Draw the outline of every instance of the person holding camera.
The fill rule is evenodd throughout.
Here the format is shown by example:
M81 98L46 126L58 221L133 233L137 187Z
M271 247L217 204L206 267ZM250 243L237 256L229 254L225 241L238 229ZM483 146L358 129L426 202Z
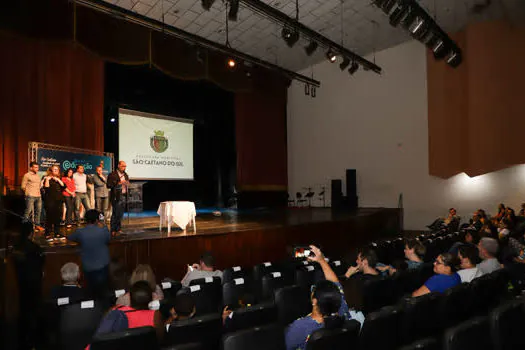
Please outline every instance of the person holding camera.
M99 224L100 213L96 210L88 210L85 215L86 225L84 228L80 228L67 237L67 239L80 244L80 250L83 272L89 288L98 295L106 290L108 283L108 268L110 261L109 250L108 245L110 241L110 234L106 226Z

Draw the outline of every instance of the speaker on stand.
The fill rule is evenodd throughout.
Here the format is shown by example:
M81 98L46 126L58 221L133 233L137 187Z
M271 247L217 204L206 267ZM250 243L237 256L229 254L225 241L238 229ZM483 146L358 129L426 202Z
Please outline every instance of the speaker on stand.
M334 179L332 180L331 181L331 207L334 209L339 209L343 206L344 202L343 203L342 184L342 180L338 179Z
M351 209L357 209L358 207L357 184L357 178L356 169L347 169L346 172L347 199L347 206Z

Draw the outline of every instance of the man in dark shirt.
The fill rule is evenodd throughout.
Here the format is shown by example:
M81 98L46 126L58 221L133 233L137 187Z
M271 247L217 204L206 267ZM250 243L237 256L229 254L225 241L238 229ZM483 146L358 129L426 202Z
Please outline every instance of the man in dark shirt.
M358 253L358 256L356 260L357 265L349 268L345 274L347 280L344 284L344 289L347 302L349 306L355 308L357 310L362 310L363 306L363 291L365 282L382 278L376 268L378 261L377 255L374 250L368 249L364 249Z
M119 161L117 170L112 172L108 177L107 182L107 187L111 190L110 195L110 199L112 207L112 213L110 226L112 235L116 235L121 233L121 221L124 213L129 192L129 178L126 172L126 163L123 161Z
M80 269L78 265L72 262L68 262L62 266L61 270L61 275L63 283L62 285L53 287L50 294L50 299L68 298L70 303L71 303L83 300L86 296L78 281L80 276Z
M103 295L107 288L108 284L108 268L110 261L108 244L110 240L110 234L106 226L99 226L98 222L100 213L96 210L88 210L85 217L88 226L78 229L66 238L71 241L76 242L80 244L80 252L84 274L86 280L89 288L98 295Z

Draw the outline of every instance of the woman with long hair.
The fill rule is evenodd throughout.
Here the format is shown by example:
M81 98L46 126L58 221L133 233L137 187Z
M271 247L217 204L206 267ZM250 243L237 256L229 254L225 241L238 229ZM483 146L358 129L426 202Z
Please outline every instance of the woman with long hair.
M66 212L66 227L71 228L74 222L75 204L75 189L76 191L75 183L73 179L73 173L74 175L73 169L69 168L71 169L66 170L63 175L62 180L66 187L63 192L64 200L65 198Z
M155 275L152 269L149 265L145 264L139 264L135 269L132 274L130 278L129 284L130 286L134 284L139 281L146 281L149 285L152 291L152 300L164 300L164 295L160 286L157 284ZM130 296L128 292L118 298L116 304L121 305L130 306Z
M45 231L45 237L47 241L51 243L55 240L65 240L64 236L60 234L60 228L61 214L64 198L62 193L66 187L66 186L60 178L60 171L58 165L53 165L48 171L48 175L43 178L43 188L45 192L45 197L44 202L46 210Z

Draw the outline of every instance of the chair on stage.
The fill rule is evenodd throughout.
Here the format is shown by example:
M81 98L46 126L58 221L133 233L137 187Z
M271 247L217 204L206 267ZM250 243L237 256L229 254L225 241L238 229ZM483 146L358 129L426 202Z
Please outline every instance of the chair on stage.
M284 337L284 329L278 325L270 325L262 327L258 327L229 334L224 337L223 344L223 350L243 350L247 349L254 350L284 350L286 349Z
M91 350L144 350L142 349L154 350L159 348L155 329L152 327L140 327L118 332L101 334L94 337L90 347Z

